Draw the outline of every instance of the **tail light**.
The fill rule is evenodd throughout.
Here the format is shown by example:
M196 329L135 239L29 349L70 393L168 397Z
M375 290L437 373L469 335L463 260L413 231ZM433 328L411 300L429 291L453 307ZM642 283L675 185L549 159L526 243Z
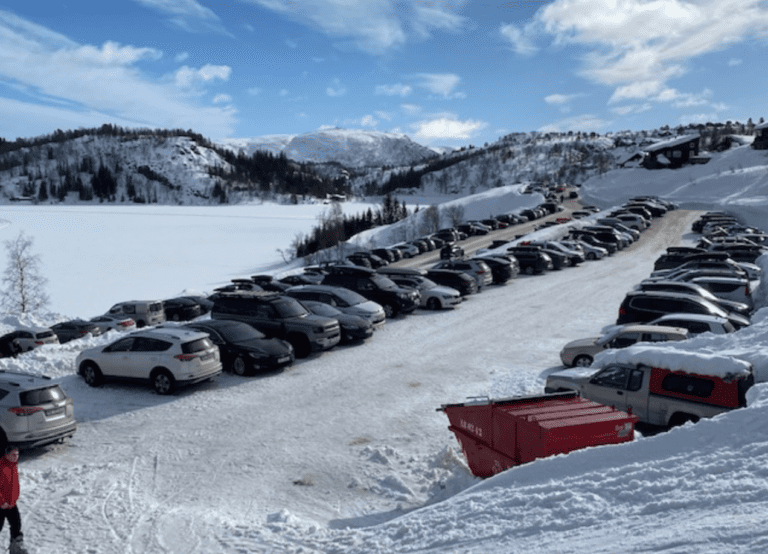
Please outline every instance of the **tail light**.
M45 343L42 341L35 341L35 344L38 345L42 345Z
M190 361L194 360L197 356L197 354L178 354L173 357L183 362Z
M126 327L134 325L134 323L131 319L130 321L126 321L120 322L117 324L124 327Z
M619 315L625 315L626 312L624 308L622 307L620 307L619 310Z
M18 416L27 416L33 414L37 412L43 411L43 408L37 407L13 407L8 409L9 412L14 414Z

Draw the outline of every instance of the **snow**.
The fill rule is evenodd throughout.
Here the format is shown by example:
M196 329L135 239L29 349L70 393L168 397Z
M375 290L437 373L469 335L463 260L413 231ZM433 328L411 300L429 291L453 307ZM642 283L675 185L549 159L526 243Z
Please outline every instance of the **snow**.
M364 344L340 348L299 361L283 373L247 378L228 376L160 398L144 386L113 384L91 390L74 372L73 362L80 350L112 341L114 334L56 346L47 346L13 359L0 359L0 368L53 376L74 400L79 427L74 437L61 445L22 452L19 467L21 490L19 503L27 545L35 553L224 553L266 552L367 554L388 553L588 552L753 553L768 549L768 426L768 384L758 383L748 393L748 407L626 444L585 449L519 466L483 481L471 475L440 406L473 397L499 398L541 393L547 375L562 368L557 357L562 345L614 322L623 295L651 272L655 258L669 245L692 244L695 212L677 211L653 225L632 248L599 261L534 277L521 276L504 287L490 287L453 310L417 313L388 323ZM56 312L25 323L48 324L57 316L94 316L121 299L163 297L187 289L206 290L231 278L259 272L279 273L298 268L284 263L277 252L298 232L308 231L321 207L264 204L210 208L169 206L3 207L1 236L5 241L22 229L35 238ZM592 179L581 188L589 203L609 207L636 193L661 194L694 209L731 209L762 227L768 214L766 159L744 149L714 155L711 164L673 171L620 170ZM702 335L674 346L705 355L738 358L754 366L758 382L768 380L768 309L761 309L748 327L730 335ZM22 322L7 316L0 331ZM761 284L759 302L765 306L765 279ZM733 162L735 171L716 172ZM511 199L498 212L515 208Z

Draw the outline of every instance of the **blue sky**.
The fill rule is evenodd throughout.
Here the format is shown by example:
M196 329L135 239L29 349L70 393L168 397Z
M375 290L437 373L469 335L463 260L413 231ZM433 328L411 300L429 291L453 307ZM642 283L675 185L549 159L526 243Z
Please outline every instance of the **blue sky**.
M768 5L762 0L556 0L552 2L432 0L238 0L220 1L182 0L4 0L0 7L0 136L10 140L110 122L125 127L189 128L213 139L308 132L329 126L403 133L425 145L483 145L511 132L559 130L608 131L651 129L659 125L768 118Z

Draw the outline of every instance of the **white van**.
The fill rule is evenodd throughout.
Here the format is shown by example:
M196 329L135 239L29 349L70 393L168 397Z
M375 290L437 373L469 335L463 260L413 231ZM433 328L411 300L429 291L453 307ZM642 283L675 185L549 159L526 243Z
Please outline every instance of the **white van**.
M166 318L162 301L157 300L147 301L138 301L134 300L116 304L107 312L111 315L124 315L131 318L135 321L138 328L157 325L165 322Z

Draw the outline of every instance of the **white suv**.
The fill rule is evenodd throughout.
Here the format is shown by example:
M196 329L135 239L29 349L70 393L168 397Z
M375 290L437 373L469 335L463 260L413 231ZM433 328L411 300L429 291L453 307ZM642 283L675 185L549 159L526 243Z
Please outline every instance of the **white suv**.
M20 327L11 333L22 352L26 352L43 345L50 344L59 344L58 338L52 329L44 327Z
M149 381L158 394L171 394L177 386L196 383L205 380L213 379L222 372L219 349L211 341L206 333L179 329L155 329L135 332L108 345L85 350L78 355L76 362L77 371L90 386L98 386L106 379Z

